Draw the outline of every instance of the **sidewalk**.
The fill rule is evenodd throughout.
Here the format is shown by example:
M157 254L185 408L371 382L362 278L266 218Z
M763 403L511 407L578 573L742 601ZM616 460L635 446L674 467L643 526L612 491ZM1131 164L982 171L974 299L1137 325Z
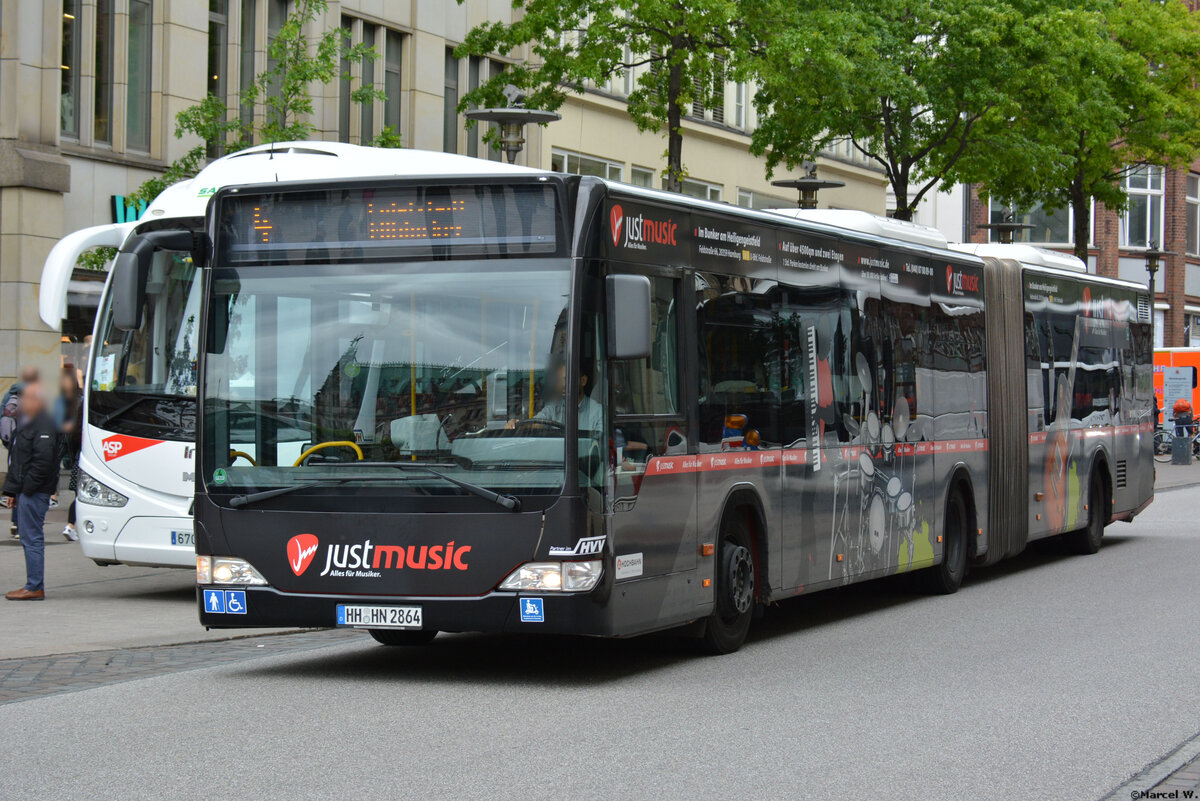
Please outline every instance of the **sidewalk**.
M78 543L66 541L61 533L66 520L70 492L60 492L61 507L50 511L46 526L46 601L12 602L0 599L0 659L217 640L278 631L271 629L217 630L207 631L198 623L195 596L195 575L193 570L120 566L100 567L82 555ZM0 592L18 588L24 584L24 554L19 542L9 536L7 515L0 530Z
M1156 474L1155 491L1169 490L1187 486L1200 484L1200 462L1194 462L1188 466L1154 463Z

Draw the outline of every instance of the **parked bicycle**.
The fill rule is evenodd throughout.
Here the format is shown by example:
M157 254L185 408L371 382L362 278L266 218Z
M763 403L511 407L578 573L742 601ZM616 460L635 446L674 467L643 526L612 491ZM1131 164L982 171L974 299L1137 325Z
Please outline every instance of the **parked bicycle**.
M1157 428L1154 435L1154 461L1161 463L1170 463L1172 456L1172 443L1176 434L1165 428ZM1200 431L1195 424L1179 427L1172 426L1172 429L1183 428L1187 430L1182 436L1189 436L1191 440L1191 447L1193 458L1200 458Z

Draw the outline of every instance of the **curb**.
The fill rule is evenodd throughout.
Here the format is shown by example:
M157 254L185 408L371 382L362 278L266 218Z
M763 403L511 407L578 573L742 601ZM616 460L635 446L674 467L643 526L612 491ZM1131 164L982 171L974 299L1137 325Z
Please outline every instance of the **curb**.
M1101 801L1114 801L1139 797L1133 794L1148 791L1161 783L1178 770L1200 756L1200 731L1198 733L1155 762L1151 763L1099 800Z

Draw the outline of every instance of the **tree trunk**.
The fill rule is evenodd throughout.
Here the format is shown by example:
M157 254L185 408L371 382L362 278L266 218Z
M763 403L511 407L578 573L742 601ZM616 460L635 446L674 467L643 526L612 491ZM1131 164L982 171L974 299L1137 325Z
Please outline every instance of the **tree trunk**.
M1090 235L1090 197L1083 191L1082 176L1077 176L1072 182L1069 190L1071 206L1073 217L1073 231L1074 255L1087 264L1088 260L1088 250Z
M664 187L667 191L678 192L682 191L682 112L679 101L682 94L682 64L677 61L675 57L683 45L677 37L672 41L667 103L668 148L666 181Z
M892 188L896 203L896 208L893 217L898 220L908 221L912 221L913 211L909 206L909 186L907 178L897 178L892 181Z

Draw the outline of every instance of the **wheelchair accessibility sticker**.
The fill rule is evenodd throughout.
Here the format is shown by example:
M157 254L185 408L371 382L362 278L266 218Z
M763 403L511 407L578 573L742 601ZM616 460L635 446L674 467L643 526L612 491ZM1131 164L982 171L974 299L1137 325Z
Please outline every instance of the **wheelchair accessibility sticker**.
M247 614L245 590L214 590L210 589L204 591L204 601L205 611L211 614Z
M521 605L520 614L520 618L522 622L544 622L543 599L539 598L523 598L519 600Z

